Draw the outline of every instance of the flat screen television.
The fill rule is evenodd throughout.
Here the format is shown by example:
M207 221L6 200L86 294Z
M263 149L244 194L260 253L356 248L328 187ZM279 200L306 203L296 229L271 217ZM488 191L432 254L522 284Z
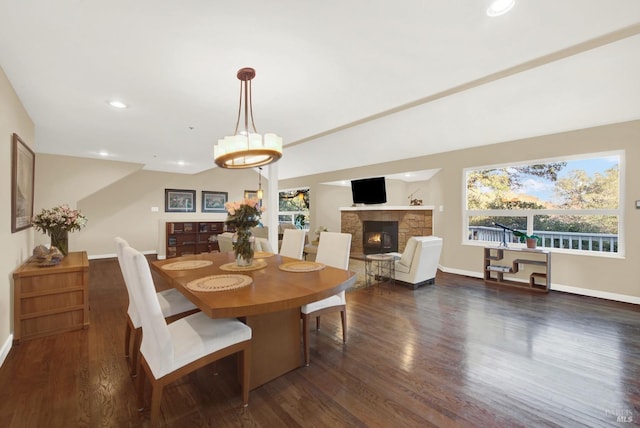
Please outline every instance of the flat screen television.
M352 195L354 204L380 204L387 203L385 179L384 177L376 177L374 178L360 179L351 181Z

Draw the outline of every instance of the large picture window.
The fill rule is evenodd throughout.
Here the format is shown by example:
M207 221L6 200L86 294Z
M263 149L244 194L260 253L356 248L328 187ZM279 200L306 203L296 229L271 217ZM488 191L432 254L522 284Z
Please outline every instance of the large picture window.
M464 171L465 200L464 225L467 242L500 243L504 239L509 244L518 244L521 238L515 236L511 230L505 230L496 224L537 237L539 247L556 251L577 252L595 254L602 253L623 255L622 229L621 182L624 152L608 152L572 158L533 161L528 163L471 168Z

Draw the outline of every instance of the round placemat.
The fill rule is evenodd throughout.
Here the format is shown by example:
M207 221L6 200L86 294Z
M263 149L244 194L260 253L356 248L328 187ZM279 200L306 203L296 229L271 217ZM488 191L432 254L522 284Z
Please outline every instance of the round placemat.
M264 260L260 259L254 259L251 265L247 266L239 266L234 262L224 264L219 267L221 270L228 271L236 272L249 271L258 270L263 268L267 266L267 264Z
M212 261L202 260L188 260L186 261L180 261L166 264L162 266L162 269L167 270L185 270L196 269L212 265Z
M284 271L291 272L309 272L316 271L324 269L325 265L324 264L310 261L298 261L294 262L289 262L279 265L279 269Z
M191 281L186 284L187 288L193 291L209 292L222 291L226 291L240 288L248 285L252 283L252 278L246 275L230 274L225 274L221 275L214 275L208 276Z
M275 254L271 252L257 251L254 254L254 259L267 258L274 256Z

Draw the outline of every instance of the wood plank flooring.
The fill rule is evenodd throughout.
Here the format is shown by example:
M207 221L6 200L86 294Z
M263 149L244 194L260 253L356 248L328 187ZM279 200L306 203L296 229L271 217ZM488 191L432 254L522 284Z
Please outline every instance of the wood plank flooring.
M166 388L162 404L162 422L168 427L470 427L577 427L630 426L640 424L640 307L556 292L543 294L486 286L478 279L439 273L435 285L413 291L402 287L379 290L358 289L347 293L349 325L347 346L342 344L338 314L322 317L322 331L311 334L311 365L295 370L251 392L249 408L242 408L232 357L217 365L217 376L209 366ZM116 260L90 261L90 329L23 342L13 347L0 371L0 427L147 427L149 414L136 411L134 388L123 353L123 342L127 295ZM166 286L155 276L159 288Z

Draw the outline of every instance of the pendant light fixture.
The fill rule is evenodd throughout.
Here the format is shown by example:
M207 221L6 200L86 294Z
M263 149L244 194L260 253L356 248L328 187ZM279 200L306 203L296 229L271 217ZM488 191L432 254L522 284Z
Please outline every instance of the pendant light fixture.
M251 68L243 68L238 71L237 76L241 83L240 88L240 97L238 115L234 135L223 137L214 147L214 160L217 165L223 168L236 169L253 168L273 163L282 157L282 138L272 133L268 133L264 135L258 134L256 130L253 117L251 91L251 81L255 76L255 70ZM240 120L243 110L244 114L243 129L239 130Z
M258 170L259 176L259 180L257 194L257 198L261 201L263 198L263 192L261 184L262 172L262 167L259 167Z

